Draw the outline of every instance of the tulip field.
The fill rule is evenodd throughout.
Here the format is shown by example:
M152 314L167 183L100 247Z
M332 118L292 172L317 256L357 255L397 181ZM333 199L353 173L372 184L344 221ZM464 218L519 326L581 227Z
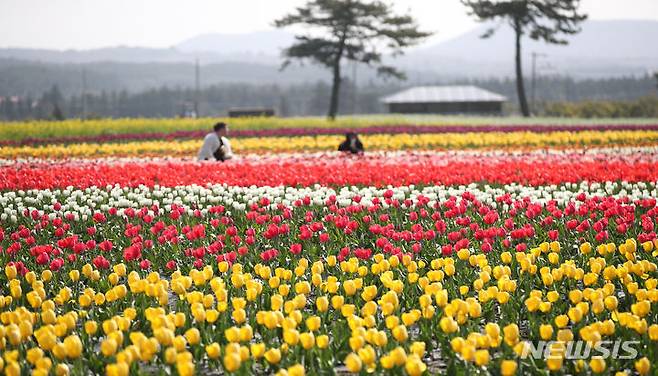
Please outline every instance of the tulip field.
M658 375L658 149L658 122L520 122L497 119L469 121L352 118L331 123L316 119L253 119L239 119L228 131L236 158L225 162L195 161L195 155L213 120L161 120L134 119L0 124L0 371L8 375L151 375L330 375L334 374L449 375ZM349 156L335 151L348 129L358 132L367 152Z

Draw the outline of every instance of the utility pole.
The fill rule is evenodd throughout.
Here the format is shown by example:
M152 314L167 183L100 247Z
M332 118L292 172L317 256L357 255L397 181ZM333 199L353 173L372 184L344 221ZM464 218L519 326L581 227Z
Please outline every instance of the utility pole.
M200 71L199 60L197 57L195 64L195 90L194 109L195 117L198 118L200 117L199 109L200 95Z
M352 110L352 114L356 114L357 110L357 61L353 61L353 80L353 91Z
M81 118L84 122L87 118L87 83L86 72L86 68L82 68L82 92L81 96L82 104L82 109Z
M536 115L536 74L537 76L536 67L536 63L538 58L546 57L547 55L542 53L532 52L532 67L531 90L531 112Z

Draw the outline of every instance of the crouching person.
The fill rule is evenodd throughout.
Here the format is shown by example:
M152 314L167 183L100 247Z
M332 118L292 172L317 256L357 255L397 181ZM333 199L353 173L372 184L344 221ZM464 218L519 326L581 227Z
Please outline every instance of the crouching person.
M346 139L338 146L338 151L344 152L348 152L354 154L360 154L364 152L364 147L357 134L352 132L346 133Z
M204 137L203 144L198 154L198 161L209 160L224 161L233 158L233 154L231 148L230 143L227 137L228 133L228 127L224 122L219 122L213 126L213 132L211 132Z

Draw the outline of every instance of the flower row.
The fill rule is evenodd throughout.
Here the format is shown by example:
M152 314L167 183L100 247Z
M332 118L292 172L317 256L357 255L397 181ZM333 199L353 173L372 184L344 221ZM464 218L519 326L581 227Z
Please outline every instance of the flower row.
M605 131L653 131L658 130L658 124L575 124L573 125L377 125L350 128L342 127L319 127L255 129L231 129L230 136L234 138L257 137L284 137L330 135L340 135L350 131L359 134L428 134L484 132L531 132L535 133L552 132ZM209 131L201 128L200 130L181 130L168 133L157 132L153 133L127 133L86 136L72 136L37 138L26 138L19 140L10 140L0 141L0 146L27 146L41 144L100 143L157 140L202 139Z
M588 146L608 146L613 145L622 146L655 145L658 141L658 131L581 131L579 132L552 132L544 133L522 132L482 132L431 134L363 135L361 138L366 150L409 150L489 148L532 148ZM0 149L0 158L36 157L43 158L58 158L112 156L154 155L166 156L195 155L201 145L202 140L172 140L170 141L145 141L141 142L93 144L84 143L80 144L32 146L8 146ZM269 152L334 151L343 140L341 136L322 136L276 137L263 138L257 137L240 138L232 140L232 147L236 153Z
M142 159L106 163L100 160L43 163L23 162L0 165L0 189L8 190L39 188L106 186L116 184L124 186L179 186L193 184L226 184L240 186L270 186L355 185L393 185L422 184L465 185L474 182L501 184L517 183L531 185L539 185L586 181L599 182L624 180L632 182L655 182L658 178L658 161L648 149L632 149L628 151L639 150L637 154L622 152L593 154L574 152L538 152L511 154L487 153L376 153L353 157L336 153L307 155L251 157L222 163L159 159L152 160Z
M329 121L325 118L316 117L304 118L283 118L269 117L218 119L214 118L194 119L147 119L143 118L127 119L106 119L81 121L77 120L54 121L12 122L0 122L0 140L11 140L16 142L27 139L35 139L73 137L90 137L129 134L162 133L205 131L211 128L216 121L228 122L234 130L261 130L291 128L310 128L315 129L328 128L363 128L373 126L397 126L410 124L423 126L430 125L449 125L454 126L467 125L487 126L512 125L543 125L548 127L569 125L586 126L592 125L608 127L620 125L631 126L655 125L655 120L651 119L616 120L612 119L602 120L537 119L483 118L432 116L417 116L409 117L388 115L383 116L340 117L334 121Z
M359 156L353 156L355 160L378 160L396 162L409 162L421 160L434 163L461 162L488 159L511 161L517 160L534 161L561 161L565 160L580 161L590 161L601 160L633 162L648 162L658 160L658 146L599 147L590 146L586 147L536 149L505 149L501 150L489 149L448 150L444 151L435 150L413 151L408 150L388 151L379 150L371 151ZM91 163L101 164L136 163L176 163L196 161L196 156L102 156L95 158L60 158L56 159L33 157L21 157L0 159L0 166L7 166L30 165L34 166L75 165ZM278 161L295 162L305 161L311 164L318 160L327 161L346 160L346 154L334 151L303 152L261 153L253 153L241 154L237 157L241 162L256 163L270 163Z

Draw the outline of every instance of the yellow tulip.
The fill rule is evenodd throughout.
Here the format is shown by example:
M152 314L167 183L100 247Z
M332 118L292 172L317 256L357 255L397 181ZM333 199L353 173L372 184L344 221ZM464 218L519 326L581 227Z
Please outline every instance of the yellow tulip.
M513 360L503 360L501 363L501 368L500 368L502 376L512 376L516 374L517 366L517 362Z
M17 270L15 266L13 265L6 265L4 271L5 269L5 274L8 280L12 280L16 279L17 275Z
M393 327L392 333L393 337L399 342L404 342L407 340L408 336L407 330L405 326L403 325L399 325L394 328Z
M369 345L366 345L358 350L357 354L361 360L364 365L369 366L374 365L374 364L376 360L376 355L375 351L373 347Z
M252 356L256 359L262 358L265 352L265 344L261 342L262 343L254 343L250 345L250 352Z
M321 321L320 317L316 316L312 316L312 317L307 318L305 322L306 326L309 331L316 331L320 328L321 322Z
M475 346L468 342L464 342L463 345L460 350L460 354L463 359L467 361L475 361L476 350Z
M299 339L301 343L303 348L307 350L311 349L314 346L315 342L315 337L312 332L304 332L306 333L301 333Z
M559 371L562 367L563 360L561 357L557 357L549 356L547 360L546 361L547 366L550 371Z
M20 367L17 362L13 361L9 362L8 361L4 368L4 374L7 376L19 376L21 373Z
M414 342L410 347L410 352L417 355L420 358L424 357L426 345L425 342Z
M240 338L240 336L239 329L234 326L229 328L224 331L225 337L230 343L239 342Z
M80 277L80 273L78 270L74 269L75 270L71 270L68 275L71 280L71 281L76 282L78 281Z
M551 339L553 334L553 329L552 325L548 324L544 324L540 326L540 336L543 340L547 341Z
M645 375L649 374L651 368L651 364L648 358L644 357L634 362L635 370L641 375Z
M360 372L362 367L362 362L358 355L354 353L350 353L345 359L344 361L345 365L349 372L356 373Z
M323 349L327 348L329 344L329 337L326 335L321 335L316 337L316 344L318 348Z
M593 356L591 360L590 361L590 367L594 373L601 373L605 371L606 367L606 363L604 359L600 356Z
M56 376L65 376L69 375L69 368L66 364L60 363L56 365L55 372Z
M287 372L288 376L305 376L305 371L304 366L300 364L297 364L287 368Z
M176 363L178 353L175 347L167 347L165 351L164 358L166 363L168 364L172 364Z
M487 350L477 350L475 353L475 363L479 366L483 366L488 364L489 362L489 351Z
M560 315L555 318L555 323L558 328L563 328L567 326L569 322L569 317L566 315Z
M235 309L232 314L232 317L236 324L241 324L245 322L246 320L246 311L243 309Z
M201 338L199 330L195 328L189 328L185 333L185 337L187 341L190 345L195 345L199 343Z
M44 354L42 349L35 347L30 349L26 352L26 358L28 362L34 365L38 360L42 358Z
M283 338L284 340L287 344L292 346L296 345L299 341L299 336L300 338L299 332L295 329L287 329L289 330L284 330L283 334Z
M273 364L278 364L281 359L281 352L279 349L273 348L265 352L264 356L268 363Z
M85 322L84 327L85 333L89 334L87 335L92 335L96 333L98 329L98 325L96 321L94 321L90 320L90 321Z
M224 368L229 372L233 372L239 369L241 365L241 360L240 356L236 353L226 353L223 360Z
M67 357L74 359L78 358L82 354L83 348L82 343L80 339L77 335L70 335L64 339L63 345L65 346Z
M355 294L356 292L356 286L353 280L348 280L343 283L343 291L344 289L346 295L349 296L351 296Z
M191 376L195 374L195 364L190 361L178 361L176 364L176 372L177 370L179 376Z
M206 310L206 321L209 323L214 323L219 317L219 311L218 311L214 309L209 309L211 310Z
M422 362L419 356L415 354L411 354L407 359L405 363L405 369L406 373L410 376L418 376L424 374L427 369L426 364Z
M658 341L658 324L652 324L648 329L649 338L653 341Z
M118 346L115 340L111 338L104 339L101 343L100 347L102 354L108 357L114 355L118 347Z

